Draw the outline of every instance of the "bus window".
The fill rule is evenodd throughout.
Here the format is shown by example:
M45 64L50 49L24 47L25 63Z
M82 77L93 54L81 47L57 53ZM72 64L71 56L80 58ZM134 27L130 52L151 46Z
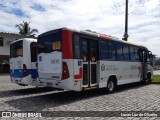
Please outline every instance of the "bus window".
M108 42L109 54L109 59L115 60L116 58L115 46L114 42Z
M47 42L44 43L44 44L46 48L46 51L44 52L49 53L53 52L53 43Z
M22 49L23 45L23 41L21 40L19 41L18 41L10 45L10 58L14 58L19 56L23 56L23 47Z
M31 48L31 62L36 62L37 60L37 43L36 42L32 42L30 46Z
M79 37L78 36L74 36L74 55L76 59L79 59L80 57L80 44Z
M122 45L121 43L117 43L116 45L117 53L117 59L119 60L123 60Z
M143 51L139 49L138 51L139 59L140 62L143 62Z
M46 49L42 49L41 51L38 50L38 53L42 53L41 52L46 53L50 53L54 51L62 51L62 32L61 30L57 30L55 31L51 31L51 32L44 35L38 37L38 41L39 47L44 48ZM43 50L45 51L42 51Z
M98 53L97 48L97 42L96 41L92 41L91 44L91 58L90 58L92 62L96 62L97 60L98 55L96 54ZM93 61L92 59L93 57Z
M147 50L143 51L143 56L145 64L147 61L147 51L145 51Z
M129 49L128 45L125 45L124 43L123 48L123 59L128 61L129 59Z
M109 56L108 49L108 45L106 41L101 41L100 44L100 59L104 60L102 59L108 59L108 54Z
M88 48L88 44L87 40L83 39L82 38L82 42L81 45L82 43L82 48L80 49L82 49L81 53L82 51L81 55L82 53L83 62L87 62L88 60L88 50L87 46Z
M147 51L144 49L139 49L138 52L140 60L140 62L146 63L147 61Z
M130 57L131 61L135 61L135 48L131 46L130 47Z
M148 52L147 59L148 65L149 63L152 67L153 65L153 56L151 52L149 51Z
M38 54L41 53L45 53L46 50L46 46L39 44L38 45Z
M139 51L137 47L135 47L135 59L136 61L140 61Z

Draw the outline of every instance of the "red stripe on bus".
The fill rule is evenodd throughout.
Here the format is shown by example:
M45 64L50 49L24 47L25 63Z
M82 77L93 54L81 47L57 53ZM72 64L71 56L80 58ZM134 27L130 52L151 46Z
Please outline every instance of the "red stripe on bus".
M65 59L72 59L73 57L73 53L72 50L73 52L72 47L72 32L67 30L63 30L62 33L62 58Z
M79 70L79 74L75 75L74 74L74 79L81 79L82 77L82 67L80 67Z
M100 35L99 34L100 38L108 39L106 40L112 40L112 38L108 36Z

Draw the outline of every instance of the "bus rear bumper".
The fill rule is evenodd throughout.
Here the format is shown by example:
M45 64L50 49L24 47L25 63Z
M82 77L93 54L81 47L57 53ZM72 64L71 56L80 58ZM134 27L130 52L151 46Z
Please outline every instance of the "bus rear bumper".
M21 85L32 85L32 82L30 76L26 76L28 77L19 78L15 77L11 77L11 82L14 83Z
M12 83L21 84L25 84L23 82L23 78L12 77L10 78Z
M44 79L40 78L39 79L44 87L51 87L61 89L68 90L81 91L82 90L81 85L81 81L77 81L79 82L72 80L74 79L69 78L71 79L59 80L54 80L46 79L42 78Z
M40 79L42 78L39 79L44 87L49 87L60 88L58 89L62 88L62 80L47 80L49 79L45 80L47 79Z

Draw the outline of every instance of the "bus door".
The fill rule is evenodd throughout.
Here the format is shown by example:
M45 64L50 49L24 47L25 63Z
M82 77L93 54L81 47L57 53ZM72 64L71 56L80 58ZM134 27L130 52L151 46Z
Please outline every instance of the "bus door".
M147 60L148 64L152 66L153 68L154 60L154 59L151 51L148 51L147 58Z
M142 64L141 68L142 72L141 70L141 78L142 80L146 80L147 78L147 71L148 67L147 62L147 50L140 49L142 50L139 51L141 66Z
M82 38L81 43L81 53L83 61L83 83L82 81L83 86L81 87L92 87L97 85L97 66L98 50L98 42L93 40L87 39Z
M38 76L37 65L37 53L38 55L37 51L38 53L37 48L37 42L32 42L31 45L31 50L30 48L31 52L31 72L32 70L31 75L32 79L34 79L34 80L33 83Z

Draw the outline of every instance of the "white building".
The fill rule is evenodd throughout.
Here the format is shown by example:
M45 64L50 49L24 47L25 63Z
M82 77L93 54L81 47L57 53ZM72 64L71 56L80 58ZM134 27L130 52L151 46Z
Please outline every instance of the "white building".
M26 36L16 34L3 32L0 32L0 73L8 73L9 71L9 61L10 47L10 43L18 39L26 37Z

